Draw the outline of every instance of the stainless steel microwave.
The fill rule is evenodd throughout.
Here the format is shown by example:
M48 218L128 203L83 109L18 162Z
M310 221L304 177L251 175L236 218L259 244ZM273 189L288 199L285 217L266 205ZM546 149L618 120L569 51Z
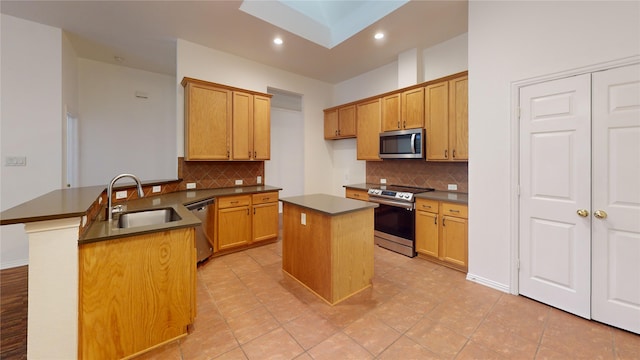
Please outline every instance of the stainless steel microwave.
M393 131L380 133L380 139L379 156L383 159L415 159L424 158L424 144L425 142L424 129L420 128L421 129L413 129Z

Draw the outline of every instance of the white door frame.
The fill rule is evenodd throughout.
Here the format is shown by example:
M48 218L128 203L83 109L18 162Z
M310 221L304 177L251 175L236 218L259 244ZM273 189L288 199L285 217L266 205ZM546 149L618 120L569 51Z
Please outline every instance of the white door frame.
M538 83L589 73L640 63L640 55L630 57L564 71L516 81L511 83L511 109L510 114L511 136L511 163L510 186L510 252L511 256L510 267L510 293L515 295L519 294L518 266L519 260L519 219L520 215L519 210L519 167L520 169L519 156L520 145L519 136L520 129L519 122L519 99L520 88Z

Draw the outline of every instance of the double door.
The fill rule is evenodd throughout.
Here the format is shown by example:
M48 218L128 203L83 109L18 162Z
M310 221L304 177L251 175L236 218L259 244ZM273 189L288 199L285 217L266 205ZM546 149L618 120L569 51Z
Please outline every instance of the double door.
M583 317L593 319L640 334L640 65L633 65L526 86L520 89L520 107L519 290L521 294Z

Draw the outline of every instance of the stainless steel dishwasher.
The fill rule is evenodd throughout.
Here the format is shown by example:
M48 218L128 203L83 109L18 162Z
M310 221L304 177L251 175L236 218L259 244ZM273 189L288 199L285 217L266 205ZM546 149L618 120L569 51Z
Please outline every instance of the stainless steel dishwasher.
M212 198L186 205L187 209L192 211L202 222L201 226L195 226L195 241L197 249L197 263L201 262L209 258L213 253L213 239L208 238L206 229L213 224L207 224L208 221L207 216L208 207L214 204L214 199Z

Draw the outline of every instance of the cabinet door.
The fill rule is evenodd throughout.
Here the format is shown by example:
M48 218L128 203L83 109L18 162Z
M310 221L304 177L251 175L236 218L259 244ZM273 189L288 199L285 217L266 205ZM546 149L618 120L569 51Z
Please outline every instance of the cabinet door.
M253 116L253 128L252 132L253 136L253 154L252 158L255 160L270 160L270 98L262 96L254 95Z
M355 105L350 105L338 109L338 116L339 130L338 135L341 137L355 137L357 132L356 125L356 109Z
M401 100L402 116L402 122L401 126L405 129L420 128L424 128L424 88L418 88L403 92Z
M449 108L448 99L449 95L448 86L448 82L442 82L425 87L426 129L426 160L449 160L449 154L448 145L449 139L448 126L449 118Z
M357 130L357 160L380 160L379 153L379 134L381 130L381 99L376 99L364 103L358 104L356 108Z
M325 111L324 116L324 139L331 139L338 138L338 132L339 128L338 119L338 113L337 109L329 111Z
M438 214L424 211L416 211L416 251L423 254L432 256L437 258L439 255L439 248Z
M448 262L452 264L466 269L467 265L467 233L468 221L467 219L448 216L442 216L442 247L441 256L443 261Z
M227 160L229 156L229 149L228 138L230 134L232 110L232 92L225 89L204 86L197 84L189 83L185 90L185 160Z
M254 242L273 239L277 238L278 234L278 217L279 209L278 202L272 202L253 206L253 214L252 227L253 231L252 240Z
M457 160L468 161L468 77L465 76L460 78L449 81L449 147L451 155L450 158L455 161Z
M249 242L251 234L250 212L249 205L222 209L218 210L218 235L217 240L218 250L223 250L247 244Z
M400 121L401 115L401 93L390 95L382 98L382 123L383 131L390 131L397 130L401 129L401 125Z
M232 158L235 160L248 160L252 157L251 134L251 129L253 121L253 97L251 94L240 92L233 92L233 120L232 143Z

